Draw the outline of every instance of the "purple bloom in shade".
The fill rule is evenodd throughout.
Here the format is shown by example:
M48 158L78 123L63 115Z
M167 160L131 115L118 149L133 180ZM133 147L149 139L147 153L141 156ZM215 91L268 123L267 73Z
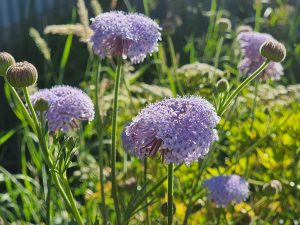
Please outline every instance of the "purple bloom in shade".
M225 207L226 206L230 203L239 203L247 199L249 195L249 186L247 182L241 177L237 175L233 174L234 175L224 176L222 175L213 177L210 179L204 181L203 183L203 187L207 188L210 192L209 199L213 200L217 205Z
M78 122L80 120L86 120L91 121L94 117L94 106L89 96L82 91L80 89L68 86L56 86L50 89L44 89L39 91L30 97L33 105L37 99L42 98L47 101L49 105L49 109L45 113L45 117L48 122L50 132L56 132L60 130L64 132L74 129L79 127Z
M140 112L140 114L133 119L132 123L125 128L125 133L122 137L124 148L141 159L149 156L153 156L158 152L167 164L172 163L178 164L183 162L187 165L199 158L203 158L208 152L211 144L219 138L214 128L218 123L220 119L217 115L213 106L203 98L195 96L183 97L169 98L157 103L151 104Z
M93 43L93 48L96 54L103 58L108 55L115 56L122 56L124 59L128 57L132 63L139 63L143 61L148 53L149 55L154 51L158 51L158 42L161 38L160 28L156 22L149 18L141 14L133 13L126 14L125 12L117 11L111 11L113 12L103 13L92 19L91 29L95 32L94 33L89 40Z
M240 63L239 63L238 67L240 71L243 75L250 75L265 61L264 57L260 55L260 47L265 41L270 40L275 40L271 35L263 33L255 32L240 32L237 38L239 42L244 57ZM262 79L266 79L279 80L283 73L283 68L281 64L276 62L270 62L266 69L260 75Z

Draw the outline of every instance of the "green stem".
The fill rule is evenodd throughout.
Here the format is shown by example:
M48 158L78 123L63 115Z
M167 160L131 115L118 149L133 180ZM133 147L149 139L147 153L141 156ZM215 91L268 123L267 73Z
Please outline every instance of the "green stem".
M28 122L31 128L35 131L35 127L34 123L29 114L26 108L21 99L16 91L14 87L13 87L9 84L7 83L10 90L15 99L20 106L21 108L22 114L24 115Z
M145 195L147 192L147 166L148 168L147 158L145 158L144 161L144 177L145 191ZM150 220L148 206L148 199L146 196L145 202L146 208L145 206L146 221L146 225L150 225Z
M172 225L173 223L173 163L170 163L168 166L168 200L167 204L168 218L168 225Z
M99 98L98 94L99 90L100 77L101 67L100 62L99 64L97 76L95 92L96 104L96 115L98 127L97 125L97 133L99 141L99 167L100 167L99 171L100 175L101 203L101 207L103 218L103 225L107 225L107 214L106 203L104 185L104 176L103 169L104 171L103 154L104 154L103 149L103 141L104 137L103 128L103 124L102 119L100 113L99 102Z
M225 112L233 99L238 96L239 93L253 80L266 68L270 61L268 60L266 60L254 73L249 76L233 91L226 100L225 102L220 109L218 113L220 117L224 112Z
M217 68L218 68L219 64L219 61L222 48L224 41L224 36L223 36L219 39L217 47L216 52L214 63L214 67Z
M168 45L170 53L174 75L178 88L179 91L181 95L184 95L183 89L181 84L178 78L177 71L177 63L176 56L174 48L174 45L172 39L170 35L168 35L167 38Z
M259 32L260 28L261 12L262 10L262 5L261 1L256 1L255 6L256 13L255 16L255 25L254 30L257 32Z
M115 78L114 93L113 107L112 124L112 139L111 160L111 172L112 192L115 209L116 212L117 224L120 224L120 212L117 193L116 172L116 148L117 140L116 142L117 134L117 124L118 108L118 104L119 90L121 74L122 63L122 59L120 56L118 59L117 65L117 69Z
M61 174L63 175L60 176L63 184L64 189L68 198L70 202L70 205L72 209L74 217L75 217L78 224L80 225L84 225L83 221L78 210L76 205L75 200L72 193L69 185L67 179L66 175Z
M144 11L146 16L149 16L149 11L148 0L143 0Z
M47 225L51 225L51 213L52 215L51 211L52 213L51 202L51 176L49 176L48 181L48 190L46 198L46 223Z

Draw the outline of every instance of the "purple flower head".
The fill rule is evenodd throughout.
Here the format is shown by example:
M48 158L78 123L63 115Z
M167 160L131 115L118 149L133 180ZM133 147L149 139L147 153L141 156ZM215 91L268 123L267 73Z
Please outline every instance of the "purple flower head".
M45 112L45 117L48 122L50 132L56 132L60 130L66 132L73 129L78 128L78 120L86 120L91 121L94 117L94 106L90 97L80 90L80 89L68 86L56 86L50 89L44 89L39 91L30 97L33 105L37 99L42 98L47 101L49 105L49 109Z
M158 42L161 38L160 27L151 19L141 14L133 13L126 14L125 12L117 11L111 11L113 12L103 13L92 19L91 29L95 32L94 33L89 40L93 43L93 48L96 54L103 58L108 55L117 56L121 56L125 58L129 57L132 63L139 63L143 61L148 53L149 55L154 51L158 51Z
M217 205L226 207L229 203L239 203L247 199L249 195L249 186L247 182L241 177L237 175L233 174L234 175L224 176L222 175L213 177L210 179L206 180L203 182L203 186L209 190L210 192L209 198L214 201Z
M148 156L153 156L157 153L161 153L160 154L167 164L172 163L178 164L183 162L188 165L199 158L203 158L208 152L211 144L219 138L214 128L218 123L220 119L217 115L213 106L203 98L194 96L189 97L184 97L170 98L150 105L141 111L140 114L133 119L132 123L125 128L125 133L122 137L124 148L132 153L142 159Z
M237 38L239 42L244 57L240 63L239 63L238 67L240 71L243 75L250 75L265 61L264 57L260 55L260 47L265 41L270 40L275 40L271 35L263 33L255 32L240 32ZM283 73L283 68L281 63L274 62L270 62L266 69L261 73L261 79L268 79L279 80Z

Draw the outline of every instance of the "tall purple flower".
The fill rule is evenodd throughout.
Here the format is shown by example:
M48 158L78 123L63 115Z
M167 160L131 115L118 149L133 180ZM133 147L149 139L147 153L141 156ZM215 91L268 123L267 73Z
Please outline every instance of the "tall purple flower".
M45 113L45 117L48 122L50 132L56 132L60 130L64 132L74 129L79 127L78 120L86 120L91 121L94 117L94 106L89 96L82 91L80 89L68 86L56 86L50 89L43 89L31 96L31 102L35 105L36 100L41 98L47 101L49 105L49 109Z
M240 71L243 75L250 75L265 61L264 57L260 55L260 47L265 41L270 40L276 40L270 35L265 33L253 32L240 32L237 38L239 42L241 50L244 55L244 57L240 63L239 63L238 67ZM268 79L279 80L283 73L283 68L281 63L275 62L270 62L266 69L261 73L261 79Z
M217 205L222 206L226 206L230 203L239 203L247 199L249 195L249 186L247 182L241 177L237 175L233 174L234 175L224 176L222 175L214 177L203 182L203 186L209 190L210 192L209 198L214 201Z
M93 44L93 48L96 54L103 58L108 55L117 56L121 56L125 58L129 57L132 63L140 63L145 59L146 55L158 50L158 42L161 38L160 27L151 19L141 14L133 13L126 14L125 12L117 11L111 11L113 12L104 13L99 15L92 20L91 28L94 32L90 39Z
M125 133L122 134L123 145L125 149L131 151L132 154L137 156L142 159L149 156L153 156L159 153L167 164L172 163L178 164L183 162L188 165L199 158L203 158L208 152L211 144L219 138L214 128L218 123L220 119L217 115L213 106L203 98L194 96L189 97L184 97L170 98L150 105L141 111L125 129Z

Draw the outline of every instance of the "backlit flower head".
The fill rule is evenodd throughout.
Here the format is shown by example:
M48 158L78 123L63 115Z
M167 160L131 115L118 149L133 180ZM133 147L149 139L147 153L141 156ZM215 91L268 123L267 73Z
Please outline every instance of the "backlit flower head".
M226 206L230 203L239 203L247 199L249 195L249 186L247 182L241 177L237 175L233 174L234 175L224 176L222 175L213 177L210 179L204 181L202 186L208 189L210 193L209 195L209 199L213 200L217 205L222 206Z
M94 106L89 96L80 90L80 89L68 86L56 86L50 89L43 89L31 96L31 100L33 104L39 99L43 99L47 101L49 105L48 109L45 113L45 117L48 122L50 132L56 132L60 130L64 132L74 129L79 127L78 122L80 120L86 120L91 121L94 117Z
M172 163L178 164L183 162L188 165L199 158L203 158L208 152L211 144L219 138L214 128L218 123L220 119L217 115L213 106L203 98L195 96L189 97L185 97L169 98L157 103L152 104L141 111L125 129L125 133L122 138L124 148L132 153L142 159L149 156L153 156L159 153L167 164Z
M111 11L113 12L103 13L92 19L91 29L95 32L90 39L93 45L93 48L96 54L103 58L108 55L115 56L121 56L124 58L129 58L132 63L140 63L145 59L146 55L158 50L158 42L161 38L160 28L156 22L149 18L141 14L133 13L126 14L125 12L117 11Z
M265 61L264 57L260 55L260 48L262 44L266 41L271 40L276 40L270 35L265 33L253 32L240 32L237 38L239 42L244 57L238 66L240 71L243 75L250 75ZM270 62L266 69L260 75L262 79L268 79L279 80L283 73L283 68L281 63L275 62Z

